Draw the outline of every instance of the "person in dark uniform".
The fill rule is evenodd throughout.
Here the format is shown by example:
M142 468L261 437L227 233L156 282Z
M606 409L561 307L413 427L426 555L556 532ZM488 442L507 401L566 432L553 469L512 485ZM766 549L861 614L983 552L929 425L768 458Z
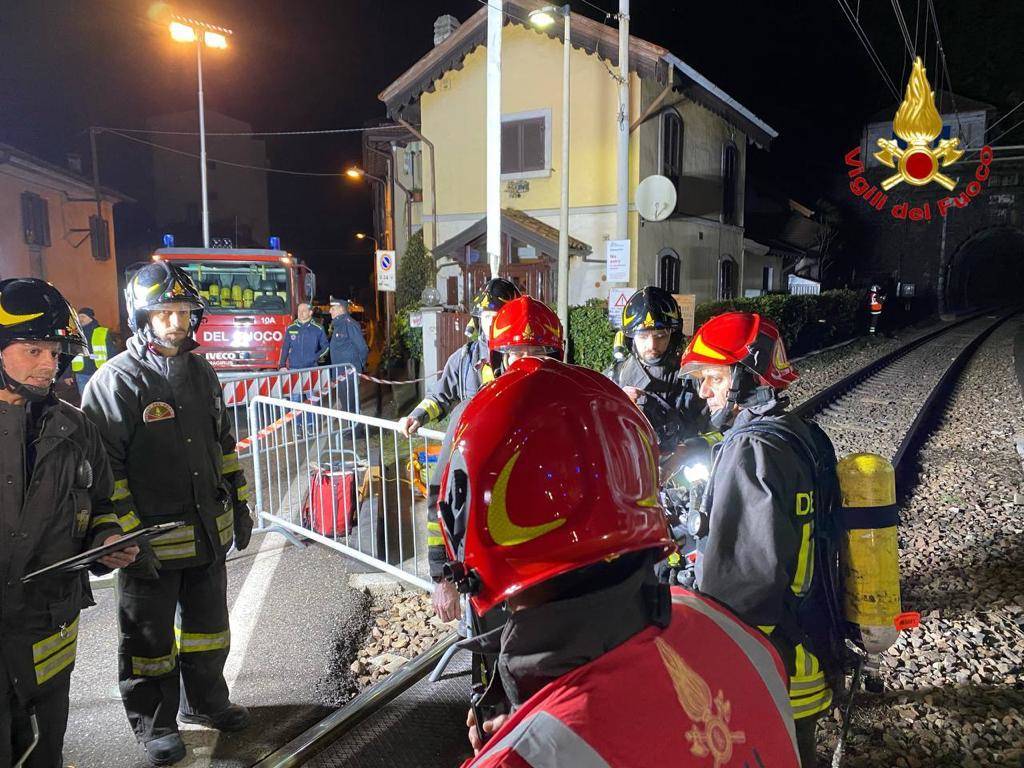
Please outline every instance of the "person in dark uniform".
M120 690L130 724L152 765L170 765L184 758L186 751L178 731L177 720L227 731L243 730L250 722L246 708L230 702L223 669L230 648L225 557L233 542L240 551L248 545L253 524L247 504L247 487L216 374L202 356L191 353L197 345L193 338L203 314L203 302L190 277L177 266L158 261L136 272L126 288L127 319L134 333L125 349L98 372L87 389L83 408L99 427L109 454L115 483L112 499L122 519L131 518L133 525L185 520L186 526L153 539L149 569L121 573L118 584Z
M75 660L80 609L93 604L86 572L48 576L23 584L21 576L120 538L123 530L109 500L114 487L109 465L98 430L81 411L53 397L54 381L87 346L73 309L55 287L36 279L0 280L0 541L0 567L4 576L0 591L0 766L11 766L28 754L23 764L32 768L63 768L62 749L68 716L70 679ZM139 550L134 545L99 561L107 569L130 565ZM39 742L32 748L33 730L38 729Z
M359 323L353 319L349 311L349 302L343 299L332 299L330 303L330 311L332 319L330 334L330 360L332 365L351 365L357 374L365 369L368 353L368 349ZM359 392L359 378L348 371L348 375L338 383L339 401L337 407L349 412L356 412Z
M400 431L408 437L414 434L424 424L450 414L450 426L459 420L460 404L467 403L483 384L493 379L488 339L495 315L502 306L521 295L515 284L505 278L491 278L473 300L471 314L479 333L477 337L458 349L449 357L439 378L427 388L427 396L407 415L398 421ZM442 570L446 560L436 510L441 477L447 462L439 457L429 482L427 536L431 576L437 585L433 593L433 602L436 613L442 621L450 621L459 615L458 595L450 584L442 579Z
M320 358L329 350L328 338L321 325L314 319L311 305L305 302L298 305L296 320L291 323L286 330L279 361L280 371L309 369L318 366ZM311 428L316 418L311 412L295 420L297 436L301 437L304 423L306 429ZM292 384L293 388L289 398L297 403L303 400L302 384L302 376Z
M631 296L622 312L622 331L626 345L617 345L617 359L604 374L618 384L649 420L659 437L659 446L665 458L683 444L692 461L697 451L707 453L709 445L716 443L719 437L709 423L705 404L697 395L697 387L692 378L680 373L679 362L685 341L678 303L668 291L654 286L648 286L637 291Z
M817 720L831 707L833 694L817 656L808 648L796 614L798 601L810 591L814 574L814 510L815 472L809 452L835 451L824 432L787 411L788 399L781 393L799 377L788 361L781 335L773 323L753 313L730 312L710 319L695 335L682 359L682 370L700 378L700 394L727 431L718 445L700 511L704 530L698 538L695 588L729 607L747 623L762 630L779 651L790 678L789 693L802 765L815 766L815 732Z

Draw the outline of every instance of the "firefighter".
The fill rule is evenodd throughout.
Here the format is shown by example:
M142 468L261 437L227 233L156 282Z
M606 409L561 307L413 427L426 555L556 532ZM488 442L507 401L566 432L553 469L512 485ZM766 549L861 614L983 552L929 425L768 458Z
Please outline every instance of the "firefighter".
M352 318L349 309L349 302L343 299L332 299L330 303L330 312L332 319L330 335L330 360L332 365L351 365L357 375L365 368L368 353L368 349L359 323ZM359 388L359 379L350 370L339 383L339 407L350 412L356 411Z
M96 319L94 310L89 307L83 307L78 312L78 320L87 343L87 348L83 354L76 355L72 361L71 367L80 396L84 392L85 386L94 373L108 361L117 351L112 332L106 327L99 325Z
M618 355L619 359L605 372L647 416L659 436L659 444L665 453L671 452L682 441L709 430L703 415L704 406L696 395L696 387L691 379L679 373L679 360L685 342L679 308L673 296L665 290L652 285L633 293L622 311L622 333L626 341Z
M795 745L781 662L769 642L713 601L656 582L651 565L673 547L657 499L657 441L653 429L618 387L600 374L553 360L533 357L520 361L470 402L460 420L458 441L442 487L442 514L467 521L464 543L450 549L452 578L481 614L504 602L510 611L506 628L462 642L465 647L499 653L493 685L503 687L512 711L478 724L474 708L467 717L475 755L464 767L654 765L667 761L683 766L764 765L796 767Z
M230 702L223 671L230 644L226 590L225 555L233 543L240 551L248 545L253 525L247 505L247 488L217 376L202 356L195 354L194 334L203 316L203 302L190 277L178 266L159 261L138 270L125 290L129 325L134 332L125 350L97 372L85 395L84 410L99 425L111 462L115 484L112 499L127 531L136 526L184 519L186 526L154 539L148 568L119 574L118 593L120 691L130 724L152 765L170 765L185 758L186 750L178 731L177 720L227 731L243 730L250 722L246 708Z
M0 765L13 766L30 749L25 765L34 768L62 768L62 749L68 716L70 679L75 660L80 609L93 604L87 575L80 571L22 583L21 576L119 538L123 530L108 500L114 487L102 440L95 426L77 409L53 396L54 381L87 346L73 309L55 287L36 279L0 280L0 433L0 476L7 478L0 486L0 535L6 543L0 550L0 566L4 575L0 591ZM138 552L136 545L101 559L102 566L113 569L130 564ZM32 748L34 726L38 731L39 742Z
M468 400L488 381L494 377L488 363L490 356L487 340L495 314L506 302L522 295L515 284L504 278L491 278L472 301L471 316L479 332L477 336L450 355L439 378L428 389L427 395L410 413L399 420L399 428L406 437L413 435L425 423L443 418L460 402Z
M516 361L527 356L548 356L561 360L564 352L563 334L561 324L556 314L542 302L526 296L509 300L498 310L491 325L491 335L488 342L490 360L489 365L495 376L499 375ZM450 459L455 429L467 401L463 401L452 412L438 459L430 491L432 496L427 509L427 536L430 573L436 585L433 595L434 610L443 621L450 621L459 614L458 596L452 584L443 579L443 568L448 561L437 515L437 502L441 476ZM450 526L449 531L464 529L464 521Z
M792 440L781 438L781 430L788 430L806 446L818 445L807 423L786 411L788 399L782 392L799 377L789 361L777 326L755 313L730 312L713 318L696 332L682 360L682 370L700 378L700 395L729 430L718 447L700 512L695 582L698 591L727 605L747 623L762 630L780 652L790 678L790 698L803 765L815 766L815 733L817 721L832 705L832 693L818 658L807 648L797 613L798 602L809 592L814 574L814 506L815 470L807 453Z
M877 284L873 284L870 288L868 296L868 300L870 316L870 322L869 333L873 334L875 333L883 311L886 297L881 286Z

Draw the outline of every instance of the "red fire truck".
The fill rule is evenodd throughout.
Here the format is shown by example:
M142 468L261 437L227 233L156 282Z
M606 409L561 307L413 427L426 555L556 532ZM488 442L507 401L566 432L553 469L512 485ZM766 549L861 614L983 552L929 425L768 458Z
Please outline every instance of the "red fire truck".
M206 301L207 309L197 334L199 350L217 371L252 371L276 369L286 328L295 317L298 304L312 299L315 294L315 275L286 251L265 249L163 248L155 251L152 258L176 263L190 275Z

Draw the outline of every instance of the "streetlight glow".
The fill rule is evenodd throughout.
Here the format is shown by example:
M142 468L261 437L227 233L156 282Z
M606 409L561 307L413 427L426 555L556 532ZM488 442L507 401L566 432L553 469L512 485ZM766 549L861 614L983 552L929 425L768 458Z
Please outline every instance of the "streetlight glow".
M204 34L204 39L206 46L211 48L226 49L228 46L226 36L217 32L205 31Z
M352 167L345 170L345 175L353 179L359 179L363 177L364 173L360 168L356 167Z
M365 233L359 232L355 234L356 238L361 240L366 238L367 237Z
M559 11L553 6L546 6L529 12L528 17L531 24L539 29L545 29L553 25L556 20L555 15Z
M177 21L171 21L169 28L172 39L178 42L189 43L196 41L196 34L194 29L187 25Z

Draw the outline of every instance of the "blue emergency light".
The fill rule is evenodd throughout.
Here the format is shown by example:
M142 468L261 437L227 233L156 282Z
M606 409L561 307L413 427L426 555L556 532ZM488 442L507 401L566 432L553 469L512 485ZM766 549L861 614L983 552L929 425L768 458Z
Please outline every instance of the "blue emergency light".
M281 250L281 242L280 237L276 236L271 236L269 239L269 248L272 250Z
M169 248L174 247L174 238L173 234L168 233L163 235L163 246Z

